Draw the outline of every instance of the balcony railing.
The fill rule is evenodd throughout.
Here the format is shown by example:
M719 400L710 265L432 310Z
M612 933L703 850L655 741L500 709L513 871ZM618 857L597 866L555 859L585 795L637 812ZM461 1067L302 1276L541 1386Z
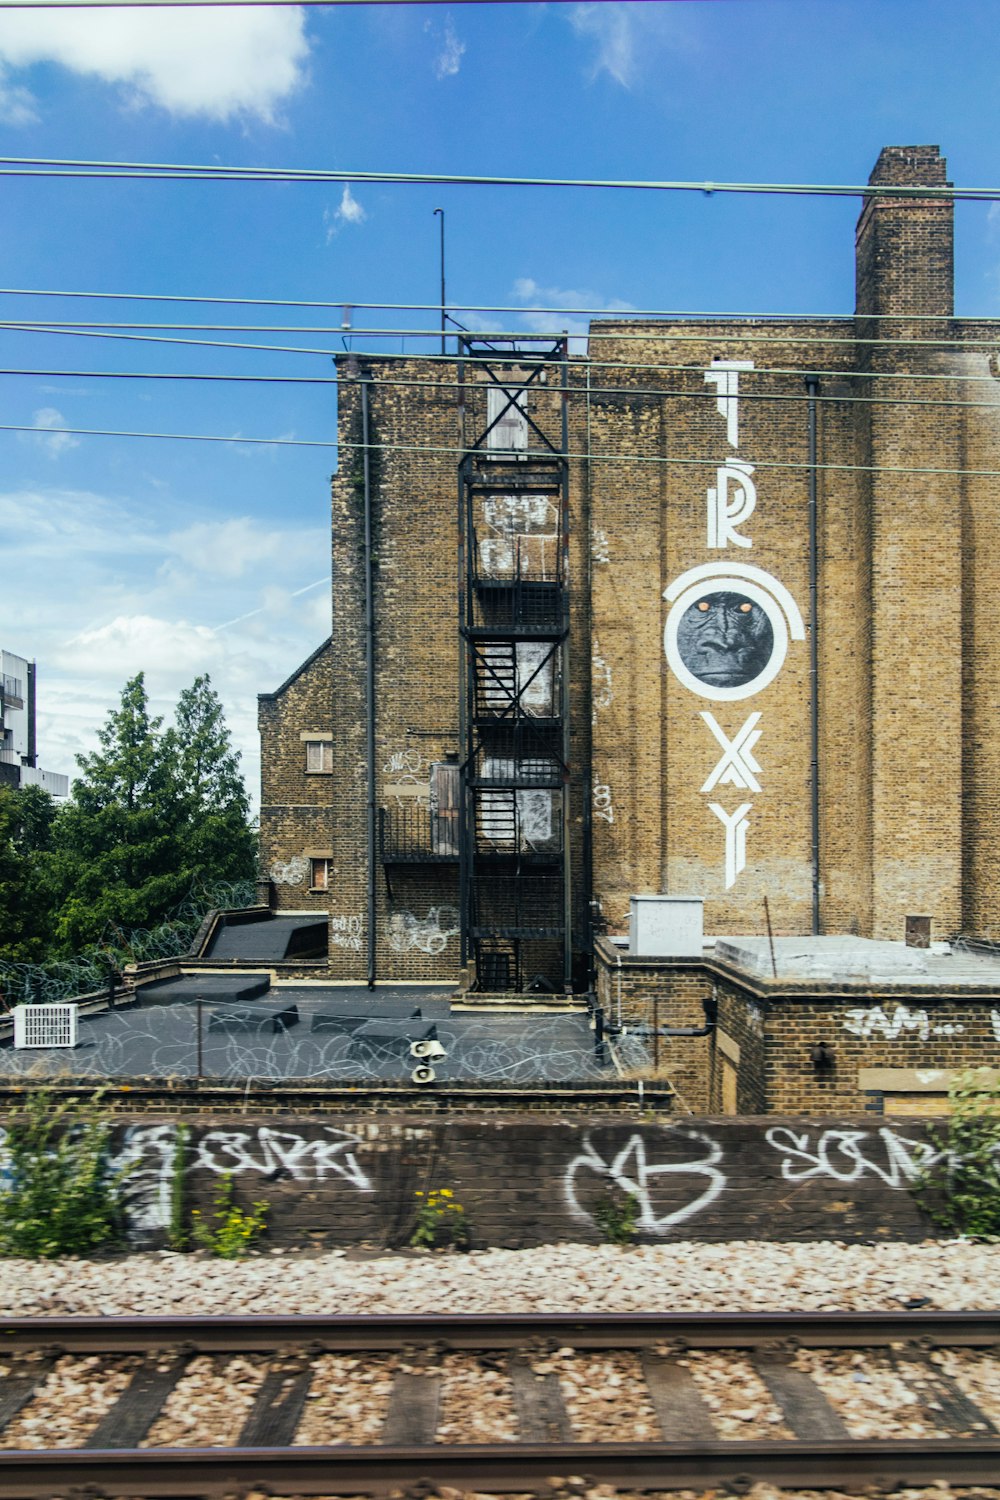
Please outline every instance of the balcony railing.
M459 855L459 826L457 809L435 812L426 807L403 806L379 808L379 839L380 859L383 864L400 863L457 863Z

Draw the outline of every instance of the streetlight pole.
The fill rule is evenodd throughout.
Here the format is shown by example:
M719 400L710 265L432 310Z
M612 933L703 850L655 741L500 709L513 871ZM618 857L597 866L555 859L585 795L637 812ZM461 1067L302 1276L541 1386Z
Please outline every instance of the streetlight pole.
M438 207L433 210L434 215L440 215L440 265L441 335L441 355L446 354L446 345L445 330L446 326L445 315L445 304L446 300L445 285L445 213L443 208Z

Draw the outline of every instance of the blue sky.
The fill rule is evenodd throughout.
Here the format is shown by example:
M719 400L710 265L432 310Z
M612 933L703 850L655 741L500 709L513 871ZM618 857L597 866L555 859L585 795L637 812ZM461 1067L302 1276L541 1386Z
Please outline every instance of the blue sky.
M675 4L482 4L76 11L0 10L0 156L584 178L863 183L882 144L940 143L957 186L1000 185L997 3L985 0L679 0ZM337 396L332 386L97 379L97 371L330 377L338 333L163 333L310 348L317 353L205 348L4 329L1 368L63 373L1 376L3 422L33 430L0 433L0 644L39 661L42 764L71 773L129 675L143 668L155 707L165 713L196 673L208 671L219 689L253 790L257 781L256 692L274 689L328 632L328 493L334 448L248 444L247 438L334 440ZM763 313L850 313L857 200L505 188L4 178L0 283L5 289L344 302L434 302L438 291L438 205L446 209L449 301L524 307L512 326L577 327L574 319L531 314L531 304ZM335 311L54 299L3 293L1 319L339 326ZM957 206L957 311L1000 315L1000 216L983 203ZM226 444L67 435L61 426L224 436ZM434 328L436 314L357 314L370 327ZM406 351L430 348L412 333Z

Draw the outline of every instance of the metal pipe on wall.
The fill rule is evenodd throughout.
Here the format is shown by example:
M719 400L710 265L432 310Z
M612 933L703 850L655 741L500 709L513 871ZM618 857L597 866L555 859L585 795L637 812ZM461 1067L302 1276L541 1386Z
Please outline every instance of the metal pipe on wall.
M369 416L369 376L364 376L361 381L362 438L364 509L365 635L366 792L367 880L367 982L369 990L375 988L377 959L376 906L376 834L374 604Z
M805 377L808 400L808 477L810 665L810 770L812 901L812 934L820 934L820 830L819 773L818 572L817 505L817 397L820 377L810 374Z

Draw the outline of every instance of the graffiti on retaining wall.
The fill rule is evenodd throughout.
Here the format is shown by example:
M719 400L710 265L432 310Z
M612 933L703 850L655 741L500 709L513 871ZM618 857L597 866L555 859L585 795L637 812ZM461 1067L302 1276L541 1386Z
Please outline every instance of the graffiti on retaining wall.
M297 1181L322 1181L332 1174L361 1192L373 1192L373 1184L358 1162L353 1148L362 1143L358 1136L333 1126L323 1126L324 1136L307 1139L294 1132L259 1125L254 1131L215 1129L208 1132L198 1141L193 1166L219 1174L254 1172L273 1180L287 1175Z
M933 1036L950 1036L964 1033L964 1026L957 1022L931 1022L928 1012L921 1008L911 1009L904 1005L896 1005L891 1016L880 1004L865 1008L854 1008L847 1010L843 1028L851 1034L867 1039L875 1035L893 1041L906 1032L914 1032L921 1041Z
M573 1218L595 1224L595 1209L610 1186L637 1198L639 1231L659 1236L708 1209L732 1182L724 1164L722 1145L706 1131L682 1128L656 1132L653 1138L634 1131L622 1146L601 1151L588 1133L581 1152L566 1167L563 1182L565 1199ZM949 1154L926 1140L908 1137L886 1127L873 1132L844 1127L807 1131L780 1124L765 1131L766 1143L779 1155L781 1177L794 1184L823 1179L842 1186L866 1177L879 1179L886 1187L905 1191L925 1170Z
M569 1163L564 1176L564 1192L570 1212L579 1220L593 1220L593 1216L580 1201L579 1192L588 1172L602 1184L611 1185L635 1197L639 1207L637 1228L648 1233L664 1234L673 1226L701 1212L715 1200L727 1185L726 1175L719 1168L723 1148L707 1134L694 1128L669 1131L664 1142L690 1141L695 1151L690 1159L656 1160L651 1158L645 1137L637 1131L607 1161L594 1144L589 1134L584 1136L584 1150ZM664 1197L675 1199L678 1182L686 1178L695 1178L686 1201L664 1212Z
M887 1127L874 1132L836 1128L824 1130L813 1140L812 1133L787 1126L775 1126L766 1132L767 1142L782 1155L781 1174L786 1180L797 1182L824 1177L839 1183L852 1183L867 1175L877 1176L890 1188L904 1188L916 1180L926 1168L948 1153L937 1150L928 1142L901 1136Z
M363 926L361 915L331 915L329 922L329 942L332 947L339 947L354 951L360 951Z
M187 1174L202 1171L217 1175L254 1173L273 1182L287 1176L298 1182L324 1182L333 1177L360 1193L373 1193L374 1185L356 1158L355 1148L361 1144L361 1137L336 1127L324 1126L324 1135L309 1139L294 1131L262 1126L247 1130L211 1129L193 1144L193 1158L184 1169ZM176 1127L171 1124L129 1126L124 1133L122 1144L111 1160L112 1171L125 1173L126 1210L130 1229L149 1232L165 1229L169 1224L177 1142ZM0 1135L0 1151L6 1134Z
M404 952L413 947L433 957L444 952L448 940L459 933L459 913L451 904L429 907L426 917L420 919L407 909L393 912L389 920L388 935L391 947L397 952Z

